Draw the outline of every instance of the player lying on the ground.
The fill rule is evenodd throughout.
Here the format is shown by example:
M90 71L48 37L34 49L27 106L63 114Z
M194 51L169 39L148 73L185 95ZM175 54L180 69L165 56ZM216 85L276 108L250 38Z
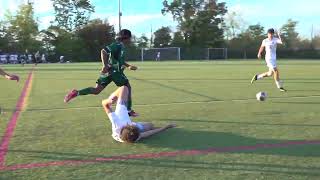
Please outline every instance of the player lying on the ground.
M258 75L254 75L253 79L252 77L251 83L258 80L263 79L263 78L273 76L277 87L280 91L284 92L286 91L283 87L282 83L280 80L279 70L277 66L276 60L277 60L276 50L277 48L277 44L281 44L283 43L281 37L280 32L276 33L278 34L278 38L274 36L275 33L274 29L269 29L268 32L268 38L264 39L257 55L259 59L262 57L262 53L265 48L265 52L266 50L265 59L266 63L269 69L269 71Z
M0 75L5 77L6 79L11 80L16 80L18 83L19 79L19 76L13 74L9 74L5 72L5 71L0 68Z
M112 124L112 137L117 141L122 142L133 143L161 132L167 129L175 127L175 124L170 124L164 127L160 128L155 128L152 123L140 123L132 122L128 114L128 111L126 106L128 99L129 91L127 86L122 86L117 89L108 99L102 101L102 105L110 120ZM116 108L114 113L112 110L112 104L116 104Z
M101 74L96 83L96 87L89 87L78 91L74 89L67 94L64 101L68 102L72 99L78 96L86 95L91 94L98 95L103 90L112 82L113 82L119 87L123 86L127 86L129 90L128 107L129 115L135 117L139 115L136 112L132 110L132 106L131 87L129 81L124 73L124 69L127 68L130 70L137 70L137 67L129 64L125 62L125 57L126 53L125 46L126 45L130 44L132 35L129 30L123 29L119 34L116 42L112 44L101 50L101 58L103 66L101 72Z

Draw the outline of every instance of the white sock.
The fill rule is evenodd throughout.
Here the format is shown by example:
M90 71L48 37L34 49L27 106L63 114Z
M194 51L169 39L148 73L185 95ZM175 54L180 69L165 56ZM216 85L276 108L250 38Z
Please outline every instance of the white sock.
M264 78L263 75L259 74L257 77L257 80L263 79Z
M276 81L276 85L278 89L282 88L282 85L281 81Z

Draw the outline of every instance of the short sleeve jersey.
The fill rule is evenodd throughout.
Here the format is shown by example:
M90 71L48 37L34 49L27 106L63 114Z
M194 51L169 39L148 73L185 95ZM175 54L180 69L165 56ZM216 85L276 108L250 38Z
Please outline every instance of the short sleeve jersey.
M271 40L267 38L262 41L262 46L265 47L266 55L265 54L265 59L268 61L273 61L277 59L276 51L277 49L277 44L282 44L282 41L278 38L272 38L272 40Z
M119 72L123 72L123 68L121 67L125 64L125 60L126 50L122 42L116 42L109 45L105 47L106 52L110 54L109 60L109 64L111 65L113 69L111 70L115 70Z

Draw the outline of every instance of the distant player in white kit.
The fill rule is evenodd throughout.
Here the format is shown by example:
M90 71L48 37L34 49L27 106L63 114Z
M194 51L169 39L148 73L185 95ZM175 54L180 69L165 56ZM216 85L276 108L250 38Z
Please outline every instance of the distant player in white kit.
M102 101L102 105L110 120L112 125L112 136L115 140L119 142L134 143L142 139L146 138L170 128L177 127L173 124L170 124L164 127L160 128L155 128L153 124L151 123L132 122L128 114L127 104L128 100L129 90L127 86L121 86L113 93L111 95L108 99ZM112 104L116 104L116 108L114 112L112 110Z
M161 57L161 53L159 52L157 52L156 61L160 61Z
M281 44L283 43L279 32L277 33L278 37L274 37L275 31L274 29L269 29L268 32L268 38L264 39L257 55L259 59L261 59L264 48L266 52L265 56L265 60L267 65L269 69L269 71L258 75L254 75L254 76L251 81L252 84L256 81L264 78L273 76L277 87L280 91L284 92L286 91L283 87L282 82L280 82L280 79L279 70L277 66L276 60L277 60L276 50L277 48L277 44Z

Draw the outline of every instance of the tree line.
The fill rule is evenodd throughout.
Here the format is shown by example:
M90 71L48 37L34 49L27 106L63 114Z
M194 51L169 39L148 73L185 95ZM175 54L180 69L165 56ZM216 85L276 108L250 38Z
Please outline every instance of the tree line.
M22 53L26 51L32 52L41 51L54 59L61 55L74 61L95 61L99 59L99 51L106 45L114 41L116 34L114 26L110 24L106 19L94 19L90 20L90 15L95 11L95 7L91 4L89 0L52 0L55 14L55 19L47 29L43 30L39 30L39 24L34 15L33 3L24 4L20 5L18 11L14 14L7 11L4 18L0 23L0 50L3 52L11 52ZM159 10L164 16L170 13L178 25L173 32L172 27L164 26L155 31L152 37L148 37L144 34L139 37L135 37L133 42L128 49L133 54L137 54L131 59L139 59L139 48L162 47L181 47L195 53L192 49L225 47L229 48L229 57L236 58L254 58L262 40L266 37L266 28L259 24L251 25L243 29L241 18L235 12L229 12L225 2L219 2L216 0L172 0L174 1L163 0L163 8ZM316 50L320 48L320 36L315 36L310 39L301 39L296 29L298 22L290 19L280 29L282 33L285 44L278 50L285 51L287 55L316 58L320 56Z

